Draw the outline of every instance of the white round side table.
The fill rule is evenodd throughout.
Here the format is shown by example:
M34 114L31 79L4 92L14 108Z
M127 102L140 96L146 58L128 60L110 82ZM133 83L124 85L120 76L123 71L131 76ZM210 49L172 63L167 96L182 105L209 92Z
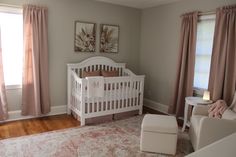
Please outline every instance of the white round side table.
M184 117L184 123L182 128L182 132L184 132L187 124L187 126L190 126L190 123L188 121L188 113L190 104L192 106L201 105L205 105L210 104L214 101L209 100L207 101L202 99L204 98L200 97L187 97L185 98L185 102Z

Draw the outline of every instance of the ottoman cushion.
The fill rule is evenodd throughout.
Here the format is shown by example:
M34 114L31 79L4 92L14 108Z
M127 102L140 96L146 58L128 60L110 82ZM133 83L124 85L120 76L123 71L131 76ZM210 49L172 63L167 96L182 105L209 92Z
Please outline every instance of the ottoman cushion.
M143 131L149 131L163 133L177 134L178 130L177 121L176 123L176 118L173 116L158 115L152 114L146 114L144 118L142 123L142 127Z
M176 119L174 116L159 115L151 114L146 114L144 117L142 124L141 133L140 147L141 151L154 152L159 153L170 154L174 155L176 153L177 137L178 127Z

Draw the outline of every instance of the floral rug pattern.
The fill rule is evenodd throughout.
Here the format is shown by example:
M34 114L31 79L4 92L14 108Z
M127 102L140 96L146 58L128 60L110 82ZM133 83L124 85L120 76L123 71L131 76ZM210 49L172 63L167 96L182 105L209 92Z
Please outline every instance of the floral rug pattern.
M169 157L168 155L143 152L139 151L141 124L143 116L137 116L131 118L98 125L73 128L49 132L40 134L25 136L3 140L0 140L0 157ZM188 137L187 133L183 133L179 132L178 139L177 152L175 157L181 157L193 151L190 143Z

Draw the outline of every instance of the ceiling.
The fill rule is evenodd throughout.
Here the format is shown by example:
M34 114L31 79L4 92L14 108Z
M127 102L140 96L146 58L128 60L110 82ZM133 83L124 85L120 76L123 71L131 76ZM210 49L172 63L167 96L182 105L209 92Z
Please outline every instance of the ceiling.
M96 1L109 3L125 6L141 9L149 8L150 7L154 7L160 5L171 3L178 1L181 1L179 0L94 0Z

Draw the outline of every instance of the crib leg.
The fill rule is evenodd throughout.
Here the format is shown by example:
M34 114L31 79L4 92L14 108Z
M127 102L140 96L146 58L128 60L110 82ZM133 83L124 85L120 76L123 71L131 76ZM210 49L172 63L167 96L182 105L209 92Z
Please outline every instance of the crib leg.
M85 124L85 119L84 118L80 118L81 127L82 126L86 125Z
M139 115L142 115L143 108L141 106L139 110Z

